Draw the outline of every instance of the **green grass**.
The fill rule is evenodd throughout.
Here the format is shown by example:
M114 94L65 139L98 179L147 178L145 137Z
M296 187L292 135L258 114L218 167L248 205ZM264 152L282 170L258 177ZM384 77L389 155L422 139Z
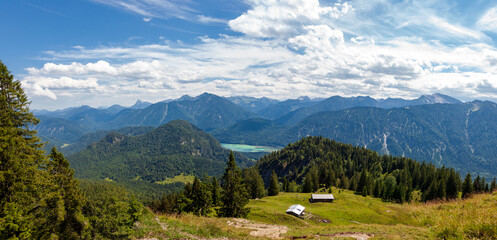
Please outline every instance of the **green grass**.
M309 203L310 194L300 193L281 193L277 196L260 199L251 201L248 206L252 209L247 219L272 224L278 224L287 226L291 229L287 235L290 236L305 236L345 232L358 232L370 234L374 234L378 239L399 239L403 238L416 239L428 239L433 237L429 230L413 218L403 205L383 202L379 199L370 197L364 197L355 194L351 191L334 189L333 192L336 200L332 203ZM286 209L293 204L299 204L306 207L306 212L312 216L307 219L302 219L289 215L285 213ZM320 221L325 219L330 221L330 223L324 223Z
M484 194L476 195L469 199L463 200L457 200L446 203L439 203L435 202L426 204L410 204L408 209L413 218L417 219L418 222L429 228L436 233L438 238L445 239L497 239L497 192L490 194Z
M104 180L108 182L114 182L114 180L113 180L108 177L107 176Z
M233 151L240 152L248 152L252 153L263 152L271 152L279 150L280 148L271 147L267 146L259 146L251 145L239 144L235 144L221 143L222 147L229 149Z
M353 191L332 189L336 200L332 203L309 203L310 194L300 193L280 193L279 195L250 201L248 205L252 210L246 218L253 222L287 226L289 230L283 237L301 237L309 239L324 237L329 234L354 232L374 235L373 239L497 239L497 193L476 195L469 199L453 201L453 202L397 204L383 202L379 199L354 194ZM255 239L250 233L251 229L236 228L226 223L231 219L211 217L199 217L189 214L182 215L159 215L160 220L168 226L167 232L160 229L151 222L137 224L150 225L146 230L138 231L143 236L159 236L172 239L189 239L193 236L203 238ZM303 219L292 216L285 213L286 209L293 204L303 205L310 217ZM331 223L322 223L326 219ZM335 239L348 239L343 237Z
M192 183L194 180L195 176L191 175L184 175L184 173L180 173L182 174L176 176L172 178L167 178L164 180L155 182L155 183L164 185L167 184L175 183L179 182L184 183Z

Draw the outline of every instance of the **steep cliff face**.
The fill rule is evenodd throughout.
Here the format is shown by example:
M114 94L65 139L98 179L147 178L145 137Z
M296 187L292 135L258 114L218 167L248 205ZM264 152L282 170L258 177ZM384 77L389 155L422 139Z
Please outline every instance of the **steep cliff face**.
M462 172L469 171L483 175L493 176L497 175L497 147L497 123L493 119L497 119L497 103L476 101L471 103L461 104L439 104L415 106L393 109L365 108L356 108L333 112L323 112L312 115L275 137L272 142L292 142L306 136L324 136L335 140L369 148L383 154L390 154L398 156L404 156L423 161L429 161L441 165L451 166Z

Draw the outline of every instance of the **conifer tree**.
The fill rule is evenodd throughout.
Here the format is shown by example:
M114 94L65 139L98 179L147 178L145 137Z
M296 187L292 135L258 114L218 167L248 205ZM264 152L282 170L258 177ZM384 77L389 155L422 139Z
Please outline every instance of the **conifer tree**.
M379 198L381 195L381 185L380 180L376 180L374 185L376 186L374 186L373 195L374 197Z
M497 184L496 179L495 177L491 183L490 191L495 191L497 187Z
M308 193L313 192L313 186L314 182L313 180L313 176L309 171L305 176L303 185L302 190L304 193Z
M479 175L478 174L473 183L473 191L476 193L480 193L482 190L481 179Z
M347 189L349 188L349 184L350 184L348 177L344 174L343 174L340 180L340 188Z
M480 184L481 182L481 188L480 186L481 190L479 191L484 192L488 191L488 185L487 185L485 177L482 178Z
M43 214L47 209L45 202L51 182L48 178L47 172L42 170L46 165L46 159L39 139L36 135L36 131L29 128L39 122L29 110L29 103L19 81L15 80L4 64L0 60L0 239L25 239L38 238L43 235L40 223L45 221Z
M362 191L361 194L364 198L365 197L368 195L368 191L366 186L364 186Z
M428 191L425 191L422 197L424 201L428 201L436 199L438 199L438 187L439 185L437 181L435 179L430 185L427 190Z
M191 206L192 211L195 215L204 216L208 214L209 214L212 201L211 193L207 190L205 185L196 177L195 178L192 185L191 194L190 198L192 199Z
M357 184L356 192L363 191L363 188L366 187L367 187L367 182L368 174L366 168L363 168L362 172L361 173L360 178ZM367 194L367 188L366 190L366 196Z
M473 187L470 173L468 173L467 176L466 176L462 186L462 198L466 198L470 196L473 192Z
M446 186L442 178L438 183L437 190L437 195L436 193L437 198L442 200L445 199L446 195L446 191L445 186Z
M325 184L327 188L332 188L330 187L335 186L336 182L336 176L334 171L330 168L327 172L327 176Z
M446 188L445 186L447 200L448 199L456 199L458 196L457 177L456 174L452 171L451 171L446 182Z
M221 192L220 194L219 184L215 176L214 178L213 176L211 184L211 188L212 192L211 193L212 201L212 205L217 207L220 201Z
M242 182L242 174L240 169L236 165L235 159L231 150L229 157L229 160L224 174L222 178L224 183L222 185L224 192L221 199L222 202L221 207L218 211L218 216L223 217L243 217L247 215L250 210L249 208L245 208L245 206L248 202L248 195L246 191L245 187Z
M312 191L315 192L319 189L320 186L319 181L319 173L316 165L313 165L309 171L311 173L313 182L312 187Z
M289 192L289 182L286 176L283 178L283 187L282 191L285 192Z
M271 196L275 196L279 194L279 187L278 178L274 170L273 170L270 181L270 184L268 190L268 195Z
M248 194L251 199L262 198L265 194L265 189L264 182L262 177L259 173L258 169L254 167L250 168L248 168L244 170L244 183L247 189Z
M50 222L45 225L47 226L51 225L52 233L56 233L59 235L59 239L80 239L84 233L88 231L88 222L82 214L82 208L86 203L84 194L79 187L79 182L73 178L74 174L74 170L70 168L70 164L65 158L62 153L59 153L54 146L51 151L47 168L49 174L54 184L51 192L52 198L46 201L52 205L54 216L49 217Z

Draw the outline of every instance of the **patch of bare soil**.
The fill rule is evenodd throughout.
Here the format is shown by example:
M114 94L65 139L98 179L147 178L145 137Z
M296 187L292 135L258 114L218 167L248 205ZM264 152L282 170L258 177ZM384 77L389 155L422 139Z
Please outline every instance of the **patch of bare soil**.
M354 232L346 232L344 233L338 233L330 234L316 235L308 236L294 237L291 239L302 239L313 238L328 237L326 238L331 237L332 239L337 238L354 238L358 240L367 240L375 235L362 233Z
M234 226L238 228L242 228L251 229L250 235L252 236L259 237L263 237L271 239L282 239L281 235L286 233L289 229L285 226L277 225L262 224L258 223L254 223L248 220L244 219L239 219L235 218L227 221L228 225Z

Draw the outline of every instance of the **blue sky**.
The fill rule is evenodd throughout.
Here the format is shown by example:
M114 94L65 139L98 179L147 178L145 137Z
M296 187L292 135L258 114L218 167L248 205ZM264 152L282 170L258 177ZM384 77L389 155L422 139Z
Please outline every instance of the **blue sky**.
M184 94L196 95L209 92L224 96L240 95L286 99L305 95L316 97L369 95L378 98L393 97L414 98L420 95L440 92L467 101L475 99L497 100L497 1L409 1L367 0L335 1L301 0L246 0L240 1L218 0L74 0L70 1L48 0L42 1L21 0L1 2L0 24L4 37L0 38L0 58L22 83L35 109L56 109L85 104L91 106L130 105L138 99L154 102L179 97Z

